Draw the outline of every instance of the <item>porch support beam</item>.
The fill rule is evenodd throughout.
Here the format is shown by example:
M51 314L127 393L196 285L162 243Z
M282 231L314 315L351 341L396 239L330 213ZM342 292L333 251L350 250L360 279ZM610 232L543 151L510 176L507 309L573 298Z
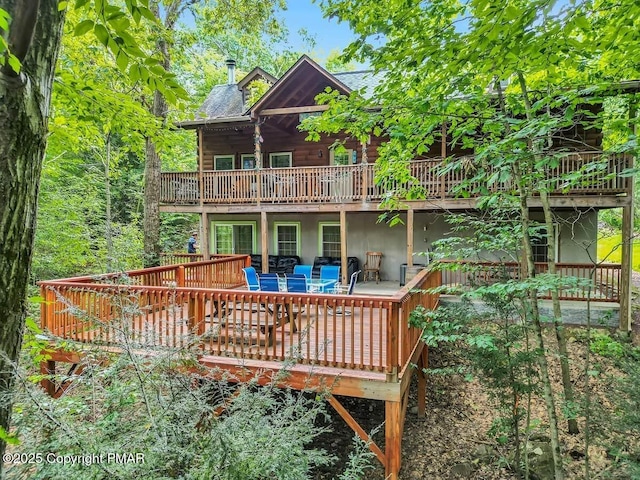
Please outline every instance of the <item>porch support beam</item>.
M201 243L200 250L203 255L203 259L206 261L210 259L210 246L209 242L210 232L210 226L208 222L208 214L205 212L201 212L201 222L202 226L201 231Z
M199 155L198 162L198 174L199 196L199 201L201 208L204 204L204 196L203 167L203 157L204 159L203 148L204 143L203 140L203 129L199 127L198 132L198 151Z
M262 195L262 179L261 172L262 168L262 164L261 141L260 143L261 136L260 117L257 117L254 126L254 146L255 166L257 174L256 196L257 196L256 202L259 207Z
M267 212L263 211L261 213L261 241L262 263L262 273L269 273L269 262L268 258L269 254L268 241L268 225Z
M412 267L413 265L414 236L414 210L410 207L407 212L407 258L407 267Z
M347 235L346 216L346 212L343 208L340 212L340 227L341 249L341 283L345 286L347 283L348 268L347 247Z
M622 233L621 266L621 275L619 296L620 298L619 327L622 332L630 332L632 325L632 310L631 306L632 298L631 292L632 278L634 226L634 208L633 204L634 190L634 182L633 178L628 178L628 196L631 201L622 208ZM636 135L638 132L634 121L637 114L637 102L631 98L629 108L629 126ZM634 158L631 156L629 168L634 168Z

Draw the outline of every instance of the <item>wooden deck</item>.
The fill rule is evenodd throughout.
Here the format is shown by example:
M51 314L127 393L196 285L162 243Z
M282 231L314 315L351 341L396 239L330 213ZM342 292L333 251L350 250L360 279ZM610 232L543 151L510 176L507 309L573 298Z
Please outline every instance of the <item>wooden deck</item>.
M410 163L410 173L413 179L410 183L380 185L375 182L375 164L360 164L340 166L323 166L278 168L259 170L242 170L187 172L168 172L161 175L161 202L167 206L210 205L214 206L303 205L345 204L379 202L391 190L416 186L420 187L427 201L459 200L462 208L468 208L469 199L456 192L456 187L460 187L473 172L473 157L468 157L469 171L452 169L443 175L438 172L443 162L441 158L414 161ZM580 184L565 185L561 180L550 193L552 197L613 196L630 193L631 179L619 174L631 166L631 158L623 155L604 155L598 152L569 153L559 161L557 167L548 172L548 176L561 179L581 171L592 171L583 175L590 181ZM486 188L491 191L507 191L513 188L509 181L495 183Z
M43 373L55 373L57 362L80 363L84 344L113 353L125 341L132 347L152 354L159 349L188 349L196 352L200 363L211 376L228 375L240 381L257 378L262 383L270 382L280 369L287 369L286 386L298 389L330 389L332 395L346 395L385 401L386 420L384 453L374 442L370 447L383 464L389 477L396 479L400 468L400 446L413 364L426 367L426 349L420 339L421 331L408 325L409 314L419 304L431 310L437 306L438 297L424 290L440 284L440 272L423 271L395 295L384 296L270 293L238 290L243 283L241 268L249 263L249 256L229 256L208 261L194 262L131 272L124 276L83 277L40 283L43 296L42 327L54 337L76 342L77 352L54 351L42 367ZM329 401L355 432L362 436L367 435L334 396ZM418 397L419 410L424 415L426 380L424 374L418 369L420 391ZM42 384L53 395L63 394L65 385L55 386L47 376Z

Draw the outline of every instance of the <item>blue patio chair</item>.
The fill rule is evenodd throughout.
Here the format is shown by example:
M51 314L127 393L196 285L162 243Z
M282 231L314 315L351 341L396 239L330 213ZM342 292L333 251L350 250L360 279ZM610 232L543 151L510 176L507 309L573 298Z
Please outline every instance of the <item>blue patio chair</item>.
M312 272L313 266L311 265L295 265L293 271L294 274L300 274L304 275L307 279L307 280L311 280L312 278Z
M260 290L259 279L258 281L258 276L254 267L246 267L242 269L244 275L247 288L250 291L255 291Z
M279 292L279 285L278 278L277 274L262 274L258 276L260 291L273 292Z
M330 292L334 289L336 284L340 281L340 266L328 265L323 265L320 270L320 280L327 281L333 280L333 283L327 284L324 288L324 292Z
M307 293L307 277L302 274L298 274L294 273L293 275L286 275L286 279L287 291L291 293Z

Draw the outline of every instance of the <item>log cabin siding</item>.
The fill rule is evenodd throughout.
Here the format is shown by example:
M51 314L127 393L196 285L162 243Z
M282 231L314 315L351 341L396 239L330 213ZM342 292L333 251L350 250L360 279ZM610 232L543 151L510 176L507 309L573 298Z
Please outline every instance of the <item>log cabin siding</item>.
M262 127L261 135L263 139L261 146L263 162L263 167L269 168L269 154L277 152L292 152L292 166L296 167L315 166L324 166L330 164L329 147L342 136L323 137L319 142L305 141L307 133L295 131L288 133L276 128L272 127L265 123ZM247 127L227 128L223 130L205 129L203 133L203 170L213 170L214 155L222 155L233 154L235 158L234 168L241 169L241 155L254 153L253 125ZM367 148L368 163L374 163L378 157L377 149L381 143L381 139L373 139ZM355 150L359 164L362 159L362 148L358 140L350 139L345 142L345 148ZM323 156L318 156L321 151Z

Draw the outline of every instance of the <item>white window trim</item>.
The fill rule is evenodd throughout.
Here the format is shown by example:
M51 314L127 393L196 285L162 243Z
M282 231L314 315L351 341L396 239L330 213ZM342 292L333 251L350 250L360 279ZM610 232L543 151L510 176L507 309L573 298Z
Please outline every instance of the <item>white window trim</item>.
M334 226L340 227L340 223L338 222L319 222L318 225L318 256L323 256L323 230L325 226Z
M342 154L346 153L348 156L348 160L346 165L351 165L355 162L353 162L353 157L355 150L353 149L344 149L346 150L340 153ZM335 161L335 157L336 149L332 147L329 151L330 159L330 165L336 165Z
M280 254L278 250L278 226L296 226L296 255L300 257L301 245L301 239L300 235L301 229L301 222L274 222L273 226L274 240L274 251L276 255Z
M289 159L288 166L289 168L292 167L292 152L273 152L269 154L269 162L270 168L288 168L286 167L273 167L272 165L273 157L276 156L281 156L285 155L288 156L288 161Z
M217 165L217 161L219 160L231 158L232 160L232 166L233 168L231 170L235 169L235 155L233 154L225 154L223 155L214 155L214 170L218 171Z
M252 225L252 254L257 252L257 221L210 221L210 242L211 252L217 252L215 229L216 226L224 226L245 225Z
M255 155L254 153L245 153L247 154L242 154L240 155L241 159L241 166L240 164L241 169L245 170L249 170L244 168L244 163L245 159L251 159L254 163L254 168L256 168Z

